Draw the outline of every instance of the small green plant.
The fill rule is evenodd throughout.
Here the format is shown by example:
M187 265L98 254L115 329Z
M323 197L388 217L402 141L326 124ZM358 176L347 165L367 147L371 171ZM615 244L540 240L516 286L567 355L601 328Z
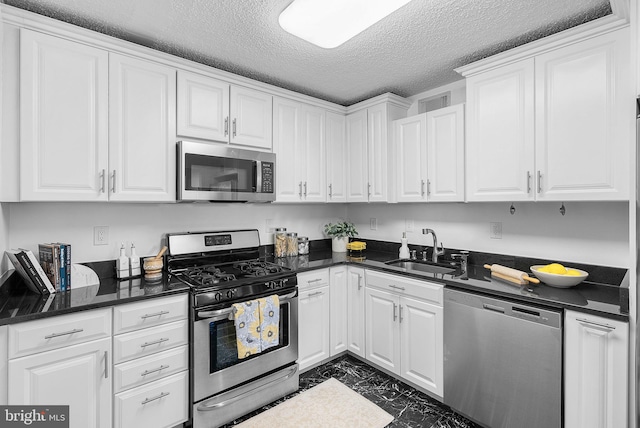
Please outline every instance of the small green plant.
M335 237L339 238L344 237L354 237L358 235L358 233L353 223L343 221L334 224L330 223L324 225L324 230L325 234L333 238Z

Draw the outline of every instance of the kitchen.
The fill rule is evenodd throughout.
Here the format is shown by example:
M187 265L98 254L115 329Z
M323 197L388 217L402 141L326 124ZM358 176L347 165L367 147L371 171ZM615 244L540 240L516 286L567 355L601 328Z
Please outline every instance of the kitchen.
M445 247L557 260L563 260L630 269L633 285L635 281L636 238L635 205L625 201L565 202L566 215L560 213L561 202L514 202L515 214L510 213L511 202L446 203L442 204L376 204L253 204L250 209L240 204L193 204L44 202L2 203L0 237L4 248L23 246L30 247L40 242L72 239L78 262L115 259L121 241L135 242L140 255L149 255L158 252L162 234L192 230L259 228L262 244L272 243L272 227L282 226L303 233L313 240L324 239L322 227L326 222L346 217L355 223L362 238L399 243L402 232L406 231L412 245L432 245L431 241L418 232L426 226L436 230ZM418 100L450 90L452 106L464 101L464 80L411 96L409 115L417 113ZM93 227L101 225L109 226L109 245L93 246ZM502 239L490 238L490 223L502 223ZM632 338L634 337L635 289L634 285L630 289ZM376 218L376 228L372 230L371 218ZM6 258L3 270L8 268Z

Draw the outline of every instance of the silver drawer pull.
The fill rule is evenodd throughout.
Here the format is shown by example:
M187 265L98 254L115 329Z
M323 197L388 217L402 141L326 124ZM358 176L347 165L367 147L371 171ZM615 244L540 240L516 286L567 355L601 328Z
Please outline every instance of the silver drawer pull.
M69 331L60 333L53 333L44 337L45 339L49 339L62 336L69 335L81 332L83 332L83 329L74 329Z
M147 404L150 402L160 399L169 395L171 394L168 392L163 392L158 395L158 396L150 398L146 398L145 400L140 403L143 405Z
M318 292L311 293L307 296L309 297L313 297L314 296L323 294L323 292L322 291L318 291Z
M146 342L141 345L142 348L153 345L160 344L170 340L167 338L161 338L161 339L151 342Z
M165 315L170 313L170 311L164 311L164 310L159 312L151 314L146 314L140 317L143 319Z
M170 367L169 365L161 365L160 367L152 370L146 370L140 374L143 377L150 374L166 369Z
M306 281L309 283L309 284L321 281L323 280L320 278L316 279Z
M611 330L615 330L616 327L608 324L600 323L592 321L586 319L576 318L577 321L583 323L600 327L605 328Z
M404 291L405 289L405 287L402 287L394 285L387 285L391 288Z

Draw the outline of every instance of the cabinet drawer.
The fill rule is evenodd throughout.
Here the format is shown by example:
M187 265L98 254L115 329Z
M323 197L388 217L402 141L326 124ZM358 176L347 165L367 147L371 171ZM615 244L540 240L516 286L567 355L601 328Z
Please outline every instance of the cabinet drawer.
M393 292L399 295L413 297L432 302L439 305L443 305L443 285L427 281L403 277L370 270L366 270L366 283L367 287L372 287L387 291Z
M118 393L128 389L152 382L187 369L189 368L188 353L188 346L184 345L179 347L167 350L162 352L115 365L114 370L114 392Z
M182 345L187 344L188 338L188 320L182 320L171 323L114 336L114 362L115 364L136 358L153 354Z
M114 334L126 332L184 319L188 317L188 294L184 294L174 296L152 299L141 302L127 304L114 307Z
M156 428L167 427L172 427L183 422L188 419L188 370L115 395L114 404L114 428L143 427L152 427Z
M300 290L330 285L329 284L329 269L321 269L297 274L298 286Z
M8 332L9 336L9 359L60 348L97 339L111 337L111 308L106 308L53 317L11 325Z

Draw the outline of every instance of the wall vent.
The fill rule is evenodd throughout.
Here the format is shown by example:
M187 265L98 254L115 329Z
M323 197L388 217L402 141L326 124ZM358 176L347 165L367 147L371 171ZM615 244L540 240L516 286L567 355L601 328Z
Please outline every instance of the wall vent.
M422 99L418 101L418 107L419 113L423 113L431 111L450 106L451 104L451 92L449 91L437 95Z

